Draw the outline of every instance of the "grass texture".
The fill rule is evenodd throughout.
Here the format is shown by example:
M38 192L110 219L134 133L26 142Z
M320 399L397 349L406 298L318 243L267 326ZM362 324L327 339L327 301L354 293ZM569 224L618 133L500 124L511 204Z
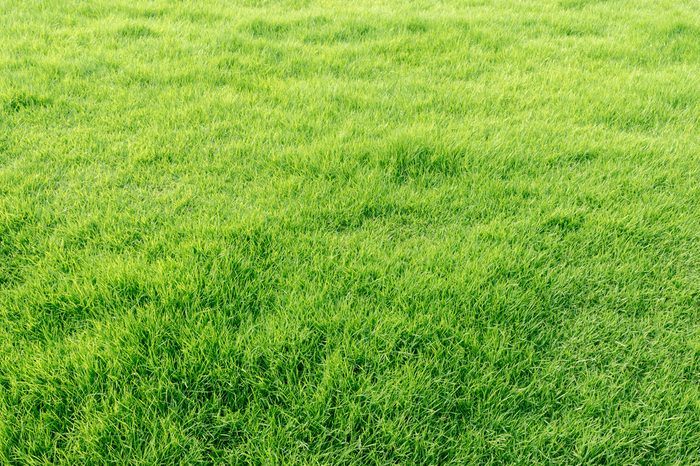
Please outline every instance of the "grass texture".
M700 12L697 1L595 0L237 1L0 1L0 464L435 464L700 464Z

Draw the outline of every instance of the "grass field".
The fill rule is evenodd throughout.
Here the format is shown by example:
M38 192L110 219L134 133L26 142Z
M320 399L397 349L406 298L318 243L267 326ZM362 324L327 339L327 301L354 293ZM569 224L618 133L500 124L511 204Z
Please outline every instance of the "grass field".
M310 2L0 0L0 464L615 464L700 464L700 8L695 0L453 0Z

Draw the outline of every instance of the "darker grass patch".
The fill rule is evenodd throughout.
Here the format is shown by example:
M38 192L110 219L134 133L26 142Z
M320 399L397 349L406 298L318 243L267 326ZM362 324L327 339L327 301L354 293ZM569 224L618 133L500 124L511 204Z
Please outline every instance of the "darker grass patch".
M143 25L130 25L119 29L117 32L117 36L121 38L133 40L146 38L157 37L159 36L159 33L148 27Z
M6 135L0 135L0 155L9 153L11 151L12 147ZM2 188L0 188L0 193L4 194L6 190Z
M429 26L427 22L418 20L413 20L405 24L404 29L408 32L414 34L420 34L428 32Z
M18 234L21 227L17 227L11 223L9 224L0 224L0 289L10 287L19 281L21 277L19 269L19 259L23 250L22 241Z
M563 0L559 2L560 7L564 9L580 10L590 6L593 6L604 3L612 3L612 0Z
M69 338L82 330L91 326L94 318L98 320L155 303L159 296L153 282L148 278L147 273L142 273L135 267L131 270L124 268L112 271L111 276L104 275L97 279L77 279L73 281L57 278L52 282L46 281L42 293L31 298L25 305L31 308L33 317L28 325L24 325L15 335L31 341L48 344L53 341ZM80 272L80 267L73 264L61 264L56 277L67 276Z
M440 178L457 176L461 172L463 160L463 151L410 140L400 140L391 143L381 163L390 173L393 180L399 183L404 183L414 179L425 178Z
M661 52L665 58L677 62L697 62L697 57L700 52L700 27L683 22L678 22L662 31L661 34L664 40L658 42L658 33L654 31L652 40L660 43Z
M368 38L376 32L376 28L370 25L362 23L353 23L345 25L332 33L329 38L331 42L360 42Z
M668 105L673 112L679 112L692 111L700 102L700 90L695 91L683 91L673 94L667 101Z
M571 24L560 24L556 26L556 33L561 36L568 37L576 37L599 36L601 32L592 29L588 27Z
M267 39L276 39L278 40L284 38L290 30L290 25L286 23L269 21L259 19L253 21L246 26L246 31L252 36L256 38Z
M140 18L149 20L154 19L158 19L166 17L168 13L168 10L164 8L148 7L137 7L129 10L129 15L133 18Z
M352 209L343 208L320 213L315 220L319 220L329 230L339 233L345 233L355 231L362 228L366 225L378 222L391 222L394 224L402 224L407 222L412 218L420 214L419 209L413 206L400 205L395 203L379 202L362 203Z
M10 257L4 257L3 262L0 266L0 289L9 288L18 283L21 279L21 273L18 266L17 261Z
M553 159L548 164L553 167L561 167L585 165L590 163L600 158L601 154L597 150L591 149L582 149L584 150L573 151L564 153Z
M686 23L677 23L667 29L666 34L667 38L672 40L677 39L686 39L700 40L700 27Z
M120 65L116 63L100 60L88 61L87 60L77 65L75 71L81 78L90 79L97 79L114 74L120 71L121 69Z
M599 154L595 151L587 150L583 150L585 151L580 151L569 154L565 158L572 163L578 164L592 161L599 157Z
M80 272L80 266L69 264L52 284L48 282L43 293L35 297L30 305L35 317L30 326L25 326L20 335L35 341L47 342L58 337L66 338L89 326L92 319L100 320L126 312L154 308L180 315L186 315L197 310L206 309L225 321L230 328L236 328L243 320L257 316L264 309L271 309L276 298L277 282L277 259L274 253L275 240L272 234L260 227L235 229L221 241L208 241L194 247L182 258L187 264L171 271L173 280L176 276L180 284L176 290L160 286L148 261L119 261L121 253L110 252L104 256L108 265L102 270L96 270L94 279L71 281L59 278Z
M8 99L4 105L6 112L15 113L36 108L44 108L49 107L52 103L51 99L31 94L23 93L18 93Z
M326 45L342 43L346 43L361 42L376 36L379 30L374 26L363 22L350 21L352 22L334 23L322 18L300 25L305 29L304 42L311 44Z
M174 151L166 149L157 149L151 152L143 154L138 154L134 159L135 163L140 166L149 167L156 167L160 165L176 163L180 157L178 153ZM155 84L147 80L141 80L139 84Z
M237 54L245 50L246 44L244 40L237 36L228 36L217 43L217 47L222 53L226 55L233 54ZM229 55L225 58L231 58Z
M21 259L30 245L32 237L28 230L31 225L35 220L31 215L25 214L0 220L0 289L10 287L21 280L22 274L20 269Z
M585 219L583 215L579 214L559 213L555 213L548 217L542 224L540 231L543 232L557 233L563 235L577 231L585 224Z
M226 235L226 245L196 247L191 254L193 265L191 269L192 281L183 289L184 293L168 303L179 309L192 309L205 308L214 309L225 314L237 324L246 316L255 316L263 309L268 309L273 305L277 286L277 276L275 272L278 266L278 260L275 255L276 237L264 227L239 228Z

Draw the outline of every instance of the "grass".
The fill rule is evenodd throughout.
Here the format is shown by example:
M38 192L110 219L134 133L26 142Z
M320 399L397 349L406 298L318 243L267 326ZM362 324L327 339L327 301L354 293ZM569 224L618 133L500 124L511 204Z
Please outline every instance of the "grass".
M700 14L694 1L645 0L295 1L0 1L0 319L0 464L700 464Z

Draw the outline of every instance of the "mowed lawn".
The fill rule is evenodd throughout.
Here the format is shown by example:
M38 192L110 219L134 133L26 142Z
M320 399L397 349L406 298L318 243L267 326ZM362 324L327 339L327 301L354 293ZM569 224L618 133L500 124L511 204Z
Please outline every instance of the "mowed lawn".
M0 0L0 464L433 464L700 464L700 7L693 0L568 0L266 1Z

